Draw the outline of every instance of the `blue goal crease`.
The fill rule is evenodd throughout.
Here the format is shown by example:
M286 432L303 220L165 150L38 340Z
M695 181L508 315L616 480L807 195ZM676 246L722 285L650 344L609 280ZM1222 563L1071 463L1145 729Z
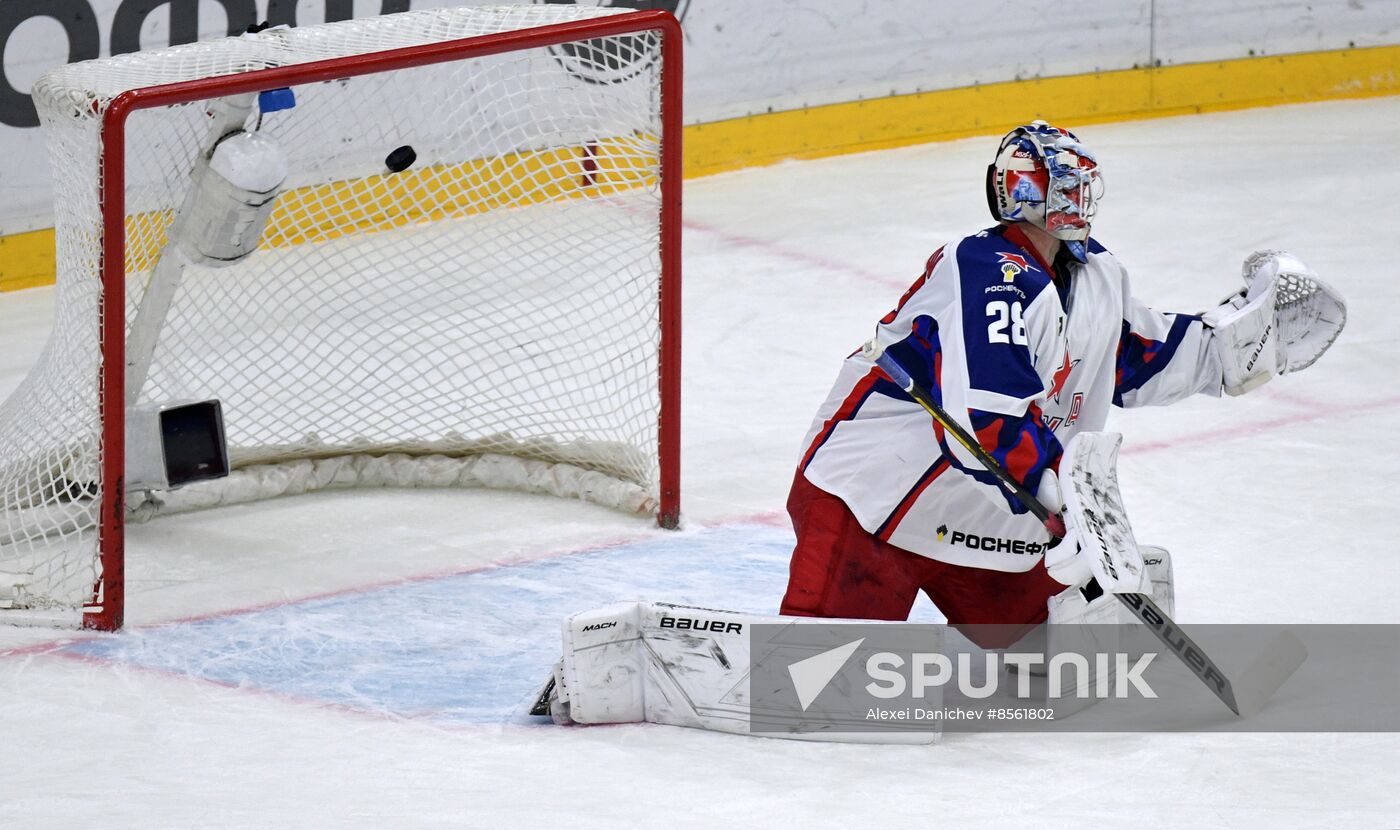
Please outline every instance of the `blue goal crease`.
M560 622L568 615L619 600L658 600L755 613L776 613L786 584L793 538L790 530L762 525L733 525L696 532L661 536L605 549L304 601L215 618L124 632L61 647L60 652L399 717L457 724L498 724L525 720L524 713L560 653Z

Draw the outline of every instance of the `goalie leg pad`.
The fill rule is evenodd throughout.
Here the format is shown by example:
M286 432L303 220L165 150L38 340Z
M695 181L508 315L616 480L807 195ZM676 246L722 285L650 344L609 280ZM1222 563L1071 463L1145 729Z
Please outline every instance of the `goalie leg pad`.
M551 709L557 721L562 713L572 722L590 724L640 722L645 720L645 664L641 640L642 603L629 602L611 605L571 616L563 622L563 657L555 673L555 682L561 705Z
M1089 654L1123 652L1133 662L1145 652L1158 647L1158 642L1151 632L1142 627L1142 622L1111 593L1087 595L1080 587L1067 589L1048 600L1046 647L1047 660L1053 655L1067 653ZM1170 555L1164 548L1143 545L1139 550L1150 587L1149 592L1155 603L1170 616L1174 614L1174 590ZM1077 699L1087 706L1093 695L1087 693L1091 688L1112 680L1114 673L1111 668L1105 678L1099 678L1096 673L1077 678L1078 688L1052 688L1047 691L1051 698ZM1078 710L1081 706L1071 705L1058 711L1066 715Z
M1067 589L1048 600L1048 623L1078 625L1141 624L1141 620L1110 593L1103 593L1091 601L1080 587ZM1170 554L1163 548L1155 546L1144 546L1140 548L1150 586L1149 592L1156 605L1170 616L1174 614L1174 588Z
M1170 554L1166 549L1156 546L1143 545L1140 549L1150 585L1150 593L1157 606L1169 616L1175 616L1174 599L1174 588L1172 564ZM1133 613L1123 608L1124 622L1141 622Z
M753 615L661 603L625 602L573 615L563 622L563 656L556 669L548 708L556 722L586 724L650 722L742 734L750 734L750 626L754 624L807 625L832 624L833 620ZM918 729L861 733L829 731L795 731L771 736L805 740L879 743L933 743L939 733L926 724ZM791 712L795 724L802 719L802 712ZM930 693L930 705L939 705Z
M1091 655L1119 652L1120 602L1114 594L1105 592L1088 594L1077 586L1066 590L1048 600L1048 610L1045 658L1047 665L1064 655ZM1082 664L1086 670L1045 671L1047 700L1057 701L1057 715L1067 716L1097 701L1094 690L1113 676L1111 666L1105 677L1099 678L1097 662L1090 657Z

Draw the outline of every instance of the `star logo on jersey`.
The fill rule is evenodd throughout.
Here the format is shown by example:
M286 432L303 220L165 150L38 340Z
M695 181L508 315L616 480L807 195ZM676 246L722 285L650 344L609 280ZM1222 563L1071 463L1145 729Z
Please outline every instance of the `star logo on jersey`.
M1052 389L1050 393L1056 404L1060 404L1060 395L1074 367L1080 363L1081 359L1071 359L1067 349L1061 365L1054 373Z
M999 257L998 264L1003 265L1002 272L1005 280L1009 282L1018 273L1022 271L1036 271L1040 270L1033 265L1022 255L1006 252L997 252Z

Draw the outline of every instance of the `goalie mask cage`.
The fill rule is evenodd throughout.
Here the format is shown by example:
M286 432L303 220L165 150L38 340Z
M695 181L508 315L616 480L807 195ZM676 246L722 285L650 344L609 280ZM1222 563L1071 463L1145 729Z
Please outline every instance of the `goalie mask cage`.
M123 623L124 523L164 512L341 486L500 486L581 498L655 515L664 527L678 521L681 46L679 25L668 13L551 4L416 12L247 35L69 65L45 76L34 88L55 175L58 272L55 327L35 368L0 410L0 621L116 629ZM274 141L285 160L287 176L254 253L222 268L196 263L183 267L135 400L125 387L133 323L189 193L197 165L222 137L212 128L220 102L290 87L296 106L280 110L261 99L235 127ZM125 492L127 405L219 399L226 423L230 476L173 490ZM398 173L385 166L390 152L412 146L417 161Z

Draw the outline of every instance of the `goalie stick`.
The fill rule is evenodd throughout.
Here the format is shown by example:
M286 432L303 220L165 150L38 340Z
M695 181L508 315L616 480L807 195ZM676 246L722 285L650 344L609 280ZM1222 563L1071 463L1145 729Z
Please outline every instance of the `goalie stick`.
M552 673L535 699L528 711L528 715L537 717L542 716L547 717L551 715L550 700L556 686L556 681Z
M1155 603L1149 594L1137 592L1114 592L1118 599L1236 715L1248 717L1258 712L1284 682L1301 666L1307 655L1305 647L1291 632L1282 632L1254 657L1249 665L1232 679ZM872 340L863 347L862 356L873 363L926 410L941 427L969 452L1023 505L1057 538L1064 538L1066 530L1062 517L1052 513L1033 495L1012 478L1003 466L960 426L896 360ZM1102 589L1093 578L1082 590L1091 601L1102 593Z

